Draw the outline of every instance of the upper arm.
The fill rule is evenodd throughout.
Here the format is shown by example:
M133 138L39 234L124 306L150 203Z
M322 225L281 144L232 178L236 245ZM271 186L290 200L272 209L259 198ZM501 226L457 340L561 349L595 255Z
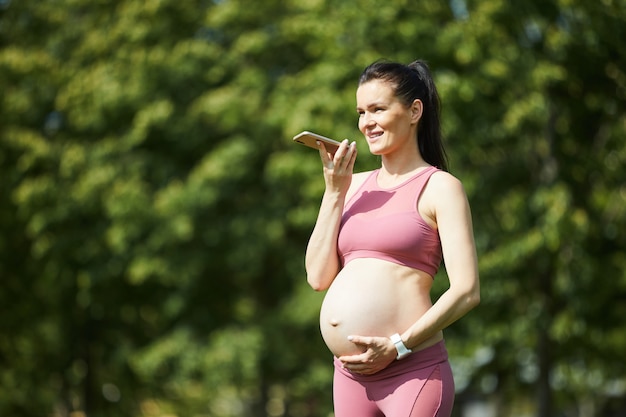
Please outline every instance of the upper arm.
M324 202L323 198L322 206L316 223L307 247L305 255L305 266L307 273L307 280L314 289L320 291L325 290L329 287L341 268L341 264L337 250L337 243L341 214L343 207L339 207L333 202ZM360 174L353 174L349 188L345 196L341 198L343 206L362 184L367 176Z
M448 173L437 173L432 178L436 197L431 200L435 219L440 236L445 266L450 282L451 287L456 287L462 291L475 292L479 291L477 258L473 230L470 206L464 189L460 181Z

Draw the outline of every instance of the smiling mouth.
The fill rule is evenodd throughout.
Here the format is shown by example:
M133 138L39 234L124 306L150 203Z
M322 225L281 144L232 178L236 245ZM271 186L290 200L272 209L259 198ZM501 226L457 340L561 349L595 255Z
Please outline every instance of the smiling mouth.
M367 134L368 139L375 139L381 136L382 136L383 133L381 132L371 132Z

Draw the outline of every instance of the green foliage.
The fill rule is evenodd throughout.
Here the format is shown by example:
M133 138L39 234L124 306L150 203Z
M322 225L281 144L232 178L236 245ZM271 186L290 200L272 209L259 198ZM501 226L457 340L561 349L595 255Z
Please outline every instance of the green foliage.
M291 136L305 128L336 138L359 139L353 95L361 68L380 57L406 62L423 57L432 65L444 104L443 120L453 173L463 180L472 203L483 287L482 306L447 331L461 404L464 395L496 396L506 405L497 415L512 415L539 390L552 392L552 405L542 393L536 413L547 416L550 409L573 413L591 407L600 415L624 399L626 248L626 191L622 166L626 160L626 49L626 4L622 1L386 1L174 1L0 1L0 330L0 415L63 416L75 411L91 416L161 415L260 416L328 416L331 410L332 361L318 333L317 315L322 296L305 285L303 254L324 187L316 152L291 144ZM379 163L360 142L357 170L371 169ZM437 291L445 290L445 273L436 279Z

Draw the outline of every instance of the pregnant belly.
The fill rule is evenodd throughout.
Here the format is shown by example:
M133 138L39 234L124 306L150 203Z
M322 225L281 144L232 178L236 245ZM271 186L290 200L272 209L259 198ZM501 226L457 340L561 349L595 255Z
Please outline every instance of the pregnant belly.
M349 335L388 337L394 333L404 331L420 317L430 306L429 290L433 279L426 274L422 276L412 270L382 261L354 260L347 265L334 280L324 299L320 314L320 328L324 341L332 353L336 356L348 355L362 353L364 347L356 345L348 340ZM423 281L427 285L420 285Z

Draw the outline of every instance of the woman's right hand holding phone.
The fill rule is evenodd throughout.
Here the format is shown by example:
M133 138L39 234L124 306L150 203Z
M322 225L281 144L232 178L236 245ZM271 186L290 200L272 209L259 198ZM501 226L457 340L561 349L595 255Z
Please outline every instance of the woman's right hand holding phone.
M349 143L348 139L345 139L334 154L327 151L323 142L319 141L317 142L320 155L323 165L323 169L326 186L327 191L333 191L343 193L347 192L352 179L352 175L357 154L356 142Z

